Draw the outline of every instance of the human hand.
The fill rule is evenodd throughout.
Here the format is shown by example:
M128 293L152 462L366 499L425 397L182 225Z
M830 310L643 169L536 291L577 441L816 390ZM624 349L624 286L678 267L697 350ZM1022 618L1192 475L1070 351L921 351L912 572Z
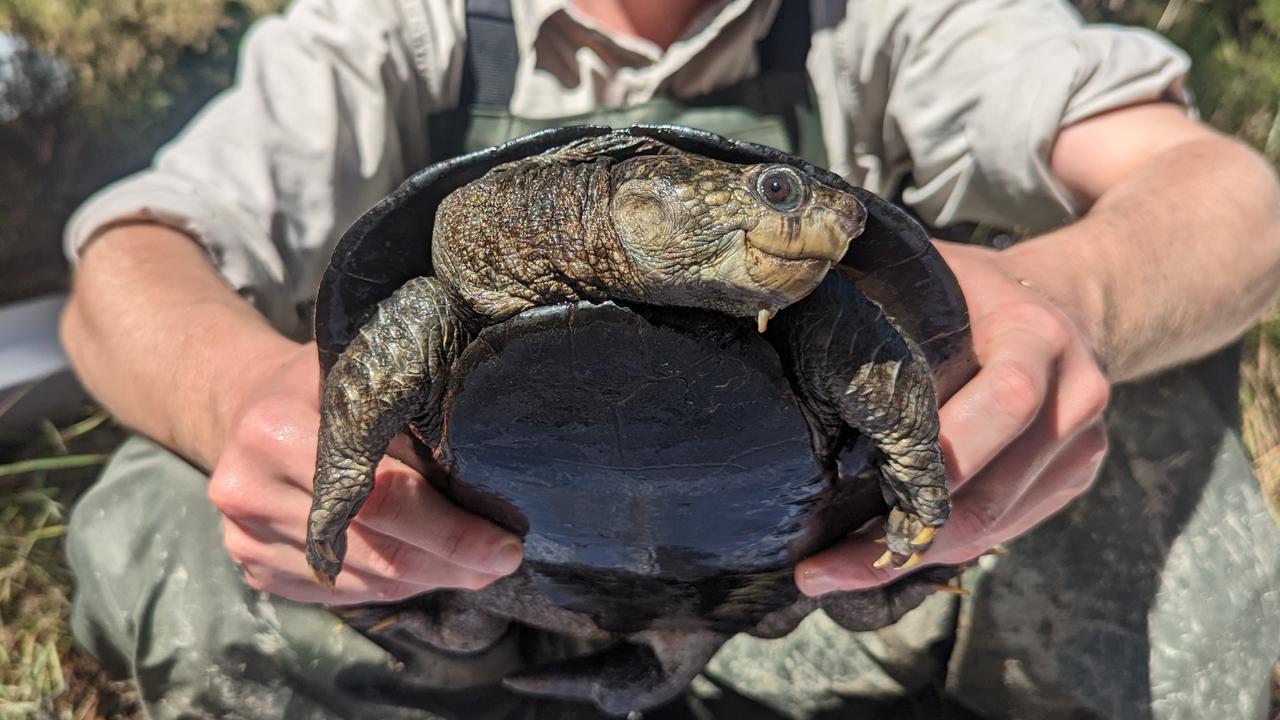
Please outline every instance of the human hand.
M1007 255L993 250L945 242L935 243L957 277L967 301L980 372L940 408L941 434L953 504L951 516L923 557L923 564L957 564L970 561L997 545L1022 534L1056 512L1091 485L1108 445L1101 417L1109 398L1109 384L1096 358L1092 341L1066 311L1034 290L1034 279L1012 274ZM884 548L870 537L858 536L806 559L796 567L796 583L808 595L878 586L900 577L902 571L872 567Z
M320 585L307 565L303 551L315 468L319 411L319 368L314 344L288 346L245 381L220 448L208 455L217 459L208 490L212 501L223 515L224 545L252 588L295 600L336 605L395 601L442 587L478 589L515 570L521 562L522 548L516 537L456 507L432 488L421 473L389 456L377 468L375 489L351 523L345 569L333 589Z

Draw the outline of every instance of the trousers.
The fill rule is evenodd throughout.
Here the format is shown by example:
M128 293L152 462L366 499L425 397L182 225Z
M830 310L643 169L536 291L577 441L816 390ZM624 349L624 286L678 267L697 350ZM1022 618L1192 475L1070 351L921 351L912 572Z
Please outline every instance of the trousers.
M682 697L645 715L650 718L903 718L971 718L1265 719L1270 677L1280 649L1280 539L1232 424L1200 385L1181 369L1140 384L1116 389L1108 420L1111 449L1095 487L1059 514L1009 545L1007 554L985 557L962 576L967 598L936 594L892 627L852 634L816 612L788 636L774 641L739 635L724 646ZM250 590L222 546L219 515L207 498L204 474L154 443L135 437L122 446L72 513L67 551L76 579L71 625L77 641L116 674L133 677L151 718L596 718L590 706L520 697L502 690L497 681L511 670L574 652L571 641L517 626L492 648L475 656L451 656L423 647L389 647L359 633L325 607L300 604Z

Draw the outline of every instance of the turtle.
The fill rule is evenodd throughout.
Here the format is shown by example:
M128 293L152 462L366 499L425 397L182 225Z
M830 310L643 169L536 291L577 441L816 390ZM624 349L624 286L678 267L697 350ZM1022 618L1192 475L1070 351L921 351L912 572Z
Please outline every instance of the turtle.
M341 567L347 527L372 489L374 468L395 436L409 434L431 482L452 501L524 537L525 561L516 572L479 591L437 591L404 603L347 611L350 622L371 632L402 633L449 652L476 653L497 641L513 621L593 641L597 651L504 677L504 686L519 693L587 701L615 716L656 706L680 692L728 637L738 632L780 638L819 606L846 629L865 630L888 625L957 573L932 566L876 590L803 598L791 578L798 560L883 517L886 551L875 564L909 568L918 562L950 511L936 406L975 372L966 307L959 286L917 222L885 200L789 153L680 126L557 127L427 167L354 223L336 246L316 299L315 331L324 381L316 469L306 557L320 582L332 584Z

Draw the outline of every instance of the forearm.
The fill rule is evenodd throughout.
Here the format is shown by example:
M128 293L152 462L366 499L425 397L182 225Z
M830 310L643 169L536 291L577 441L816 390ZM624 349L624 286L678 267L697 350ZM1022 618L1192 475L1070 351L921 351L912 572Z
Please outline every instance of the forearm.
M135 224L113 229L91 243L85 251L62 322L62 339L76 372L89 391L122 422L207 468L212 468L241 395L238 391L296 344L281 336L247 303L222 282L201 248L186 236L159 225Z
M1112 382L1125 381L1199 357L1225 344L1245 331L1275 298L1280 286L1280 191L1273 171L1255 154L1234 141L1205 133L1199 138L1181 142L1159 152L1107 189L1084 217L1068 227L1018 245L1000 255L1007 272L1056 301L1084 325Z

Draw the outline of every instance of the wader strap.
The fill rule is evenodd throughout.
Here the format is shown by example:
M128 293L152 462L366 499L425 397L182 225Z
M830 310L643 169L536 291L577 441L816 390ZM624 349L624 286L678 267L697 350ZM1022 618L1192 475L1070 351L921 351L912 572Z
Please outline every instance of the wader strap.
M464 108L481 106L507 108L513 95L516 72L519 61L516 36L509 0L466 0L466 44L458 107Z
M458 107L509 107L519 60L510 0L466 0L466 44ZM810 9L808 0L780 0L774 20L768 33L757 45L760 73L797 71L804 72L811 39Z
M757 50L761 74L776 72L806 72L806 61L810 48L812 31L809 0L779 0L779 5L769 32L757 45Z

